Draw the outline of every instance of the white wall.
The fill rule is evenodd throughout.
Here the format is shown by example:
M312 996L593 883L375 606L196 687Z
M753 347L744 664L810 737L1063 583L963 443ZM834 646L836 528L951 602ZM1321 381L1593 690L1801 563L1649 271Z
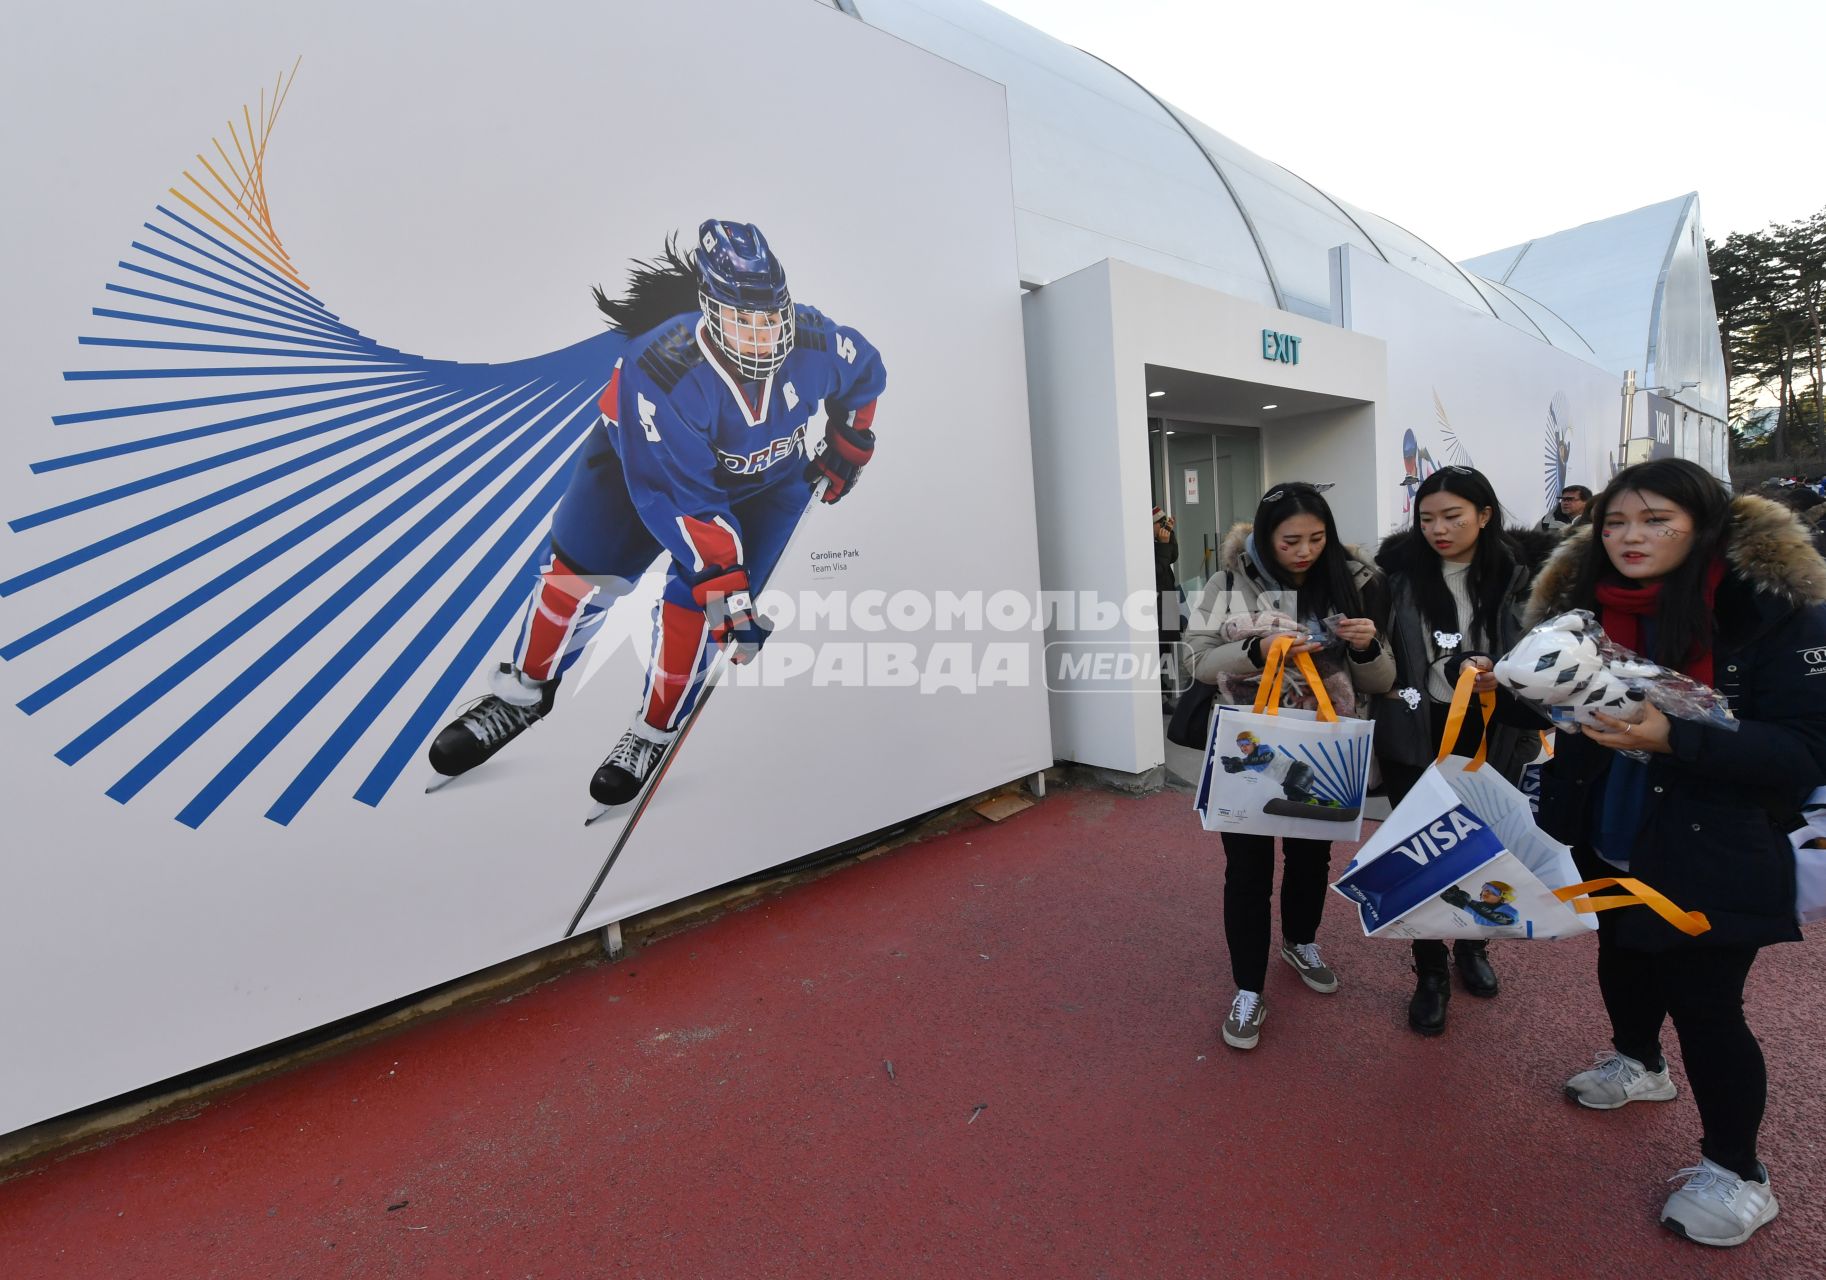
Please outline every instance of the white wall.
M786 266L796 297L859 329L885 353L877 458L852 498L809 512L772 585L792 591L827 586L813 552L842 552L850 590L1033 593L1039 582L1003 88L828 8L792 0L565 1L526 11L487 4L260 6L186 0L107 13L43 5L15 15L0 74L15 186L44 198L9 202L3 224L17 259L0 331L7 350L0 514L9 521L280 433L281 422L34 472L32 462L218 422L247 408L202 406L57 426L53 415L297 384L253 368L283 358L77 345L78 336L179 337L201 333L89 315L90 307L161 308L102 287L158 287L120 268L163 204L225 128L304 55L265 161L273 223L315 298L381 343L456 364L413 363L420 381L535 377L501 368L602 334L588 287L619 289L627 264L710 216L759 222ZM564 937L622 822L583 828L589 776L636 711L644 660L646 601L626 601L609 630L639 641L568 677L555 714L476 773L428 797L421 706L446 719L507 653L513 618L487 623L492 602L524 599L518 567L545 535L489 508L522 460L505 444L371 537L354 531L403 480L258 569L217 582L275 530L298 528L359 482L347 479L252 532L238 523L336 464L305 462L302 441L0 535L0 579L11 579L286 460L301 469L5 596L0 645L219 534L223 543L0 666L6 890L0 897L1 1024L0 1132L313 1028ZM751 687L721 688L581 927L590 927L877 829L1042 767L1050 758L1034 635L910 633L818 639L908 639L926 659L943 643L1012 644L1034 665L1034 682L979 689ZM15 705L196 590L204 597L103 670L29 715ZM302 696L304 713L194 828L175 817ZM303 809L282 822L268 808L340 725L359 736ZM237 368L236 377L65 381L63 370L180 366L200 359ZM73 764L55 754L167 672L182 676ZM608 368L568 373L563 405L589 417ZM354 798L393 742L411 749L378 797ZM717 89L757 77L776 90L769 110ZM132 793L108 793L163 747L177 753ZM192 667L184 660L245 616L249 629ZM374 562L410 520L436 512L421 537ZM377 575L345 608L334 604L370 562ZM295 627L298 649L250 679ZM187 744L184 725L237 690ZM344 535L356 538L334 564L310 566ZM770 645L761 669L778 670L790 629ZM473 545L454 538L471 517L487 520ZM404 683L371 706L366 696L396 674ZM512 553L488 570L481 552L495 544ZM559 453L534 478L564 475ZM363 629L399 609L383 635Z

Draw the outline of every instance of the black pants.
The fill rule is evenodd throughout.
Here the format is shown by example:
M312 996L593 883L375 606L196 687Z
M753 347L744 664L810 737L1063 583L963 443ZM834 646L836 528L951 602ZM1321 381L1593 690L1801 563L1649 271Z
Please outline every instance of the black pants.
M1385 795L1391 806L1399 804L1411 791L1430 764L1410 765L1379 759ZM1449 952L1445 941L1427 939L1412 941L1411 947L1416 969L1447 969ZM1474 755L1481 733L1482 714L1480 705L1474 698L1452 754L1467 757ZM1449 708L1446 704L1434 702L1430 705L1432 732L1432 750L1436 753L1443 734ZM1484 942L1461 941L1460 945L1484 947Z
M1262 992L1265 981L1270 949L1270 902L1273 885L1275 837L1225 832L1219 835L1226 857L1223 917L1233 979L1240 990ZM1331 843L1308 839L1282 838L1284 860L1280 904L1283 940L1295 945L1314 942L1328 889Z
M1615 945L1617 923L1609 912L1599 915L1598 978L1617 1050L1655 1070L1665 1066L1659 1038L1664 1021L1672 1019L1703 1128L1701 1155L1746 1178L1758 1176L1757 1140L1766 1102L1767 1080L1762 1050L1744 1018L1742 1003L1745 982L1758 953L1755 947L1692 947L1654 953L1626 950Z

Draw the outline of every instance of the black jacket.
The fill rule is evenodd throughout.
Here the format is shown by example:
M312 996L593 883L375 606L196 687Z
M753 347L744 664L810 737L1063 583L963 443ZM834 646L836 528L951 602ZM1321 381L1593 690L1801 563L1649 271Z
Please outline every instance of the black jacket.
M1794 855L1786 833L1798 826L1800 805L1811 789L1826 783L1826 565L1796 517L1779 505L1747 495L1734 500L1726 548L1728 572L1715 597L1714 680L1740 722L1735 730L1674 718L1669 753L1650 756L1650 798L1628 871L1683 908L1705 912L1713 928L1690 940L1644 907L1617 912L1619 945L1652 952L1682 946L1760 945L1796 940ZM1590 852L1593 801L1615 754L1578 735L1560 734L1555 757L1543 771L1539 822L1545 832L1574 847L1584 868L1612 875ZM1578 606L1571 595L1577 564L1592 536L1589 529L1574 532L1539 577L1527 615L1531 623Z
M1180 552L1176 532L1164 542L1154 538L1154 550L1156 566L1156 593L1160 600L1161 613L1159 630L1163 640L1172 641L1179 639L1183 631L1184 600L1180 592L1176 574L1176 563Z
M1430 765L1435 755L1433 708L1426 696L1428 657L1426 634L1428 627L1413 590L1410 558L1412 547L1407 529L1384 538L1375 560L1387 577L1390 613L1389 631L1397 669L1394 690L1375 699L1375 752L1385 760L1410 766ZM1524 561L1515 567L1508 590L1509 607L1500 618L1495 658L1500 658L1526 631L1521 621L1534 575L1560 544L1559 535L1532 529L1510 528L1507 532L1521 546ZM1509 725L1500 719L1490 727L1488 758L1504 776L1514 780L1539 751L1538 731ZM1399 693L1415 689L1422 697L1412 709ZM1448 678L1456 677L1458 663L1448 666Z

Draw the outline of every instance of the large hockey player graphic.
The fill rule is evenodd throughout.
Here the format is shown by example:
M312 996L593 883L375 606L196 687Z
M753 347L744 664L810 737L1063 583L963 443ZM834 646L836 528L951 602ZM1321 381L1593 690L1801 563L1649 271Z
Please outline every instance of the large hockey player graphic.
M833 504L851 493L875 449L873 417L886 380L881 356L863 335L792 299L782 264L757 226L713 219L702 224L689 258L673 250L635 271L626 297L597 299L613 326L634 335L607 379L595 426L576 455L569 483L552 519L549 548L511 655L491 677L490 691L442 729L429 746L434 789L485 762L553 711L558 685L610 610L661 556L668 563L643 690L629 724L588 782L595 803L615 808L637 799L697 705L719 651L736 664L753 658L768 635L754 604L802 515L815 500ZM806 436L821 406L825 430L815 445Z

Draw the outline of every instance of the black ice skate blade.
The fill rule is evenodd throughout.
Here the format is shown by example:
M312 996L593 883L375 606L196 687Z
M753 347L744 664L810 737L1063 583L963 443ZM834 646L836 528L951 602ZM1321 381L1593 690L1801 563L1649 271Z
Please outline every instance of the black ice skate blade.
M462 775L447 775L434 770L430 780L425 785L425 794L433 794L448 785Z
M1290 800L1269 800L1262 806L1265 815L1293 817L1326 822L1354 822L1360 814L1360 807L1342 808L1301 804Z

